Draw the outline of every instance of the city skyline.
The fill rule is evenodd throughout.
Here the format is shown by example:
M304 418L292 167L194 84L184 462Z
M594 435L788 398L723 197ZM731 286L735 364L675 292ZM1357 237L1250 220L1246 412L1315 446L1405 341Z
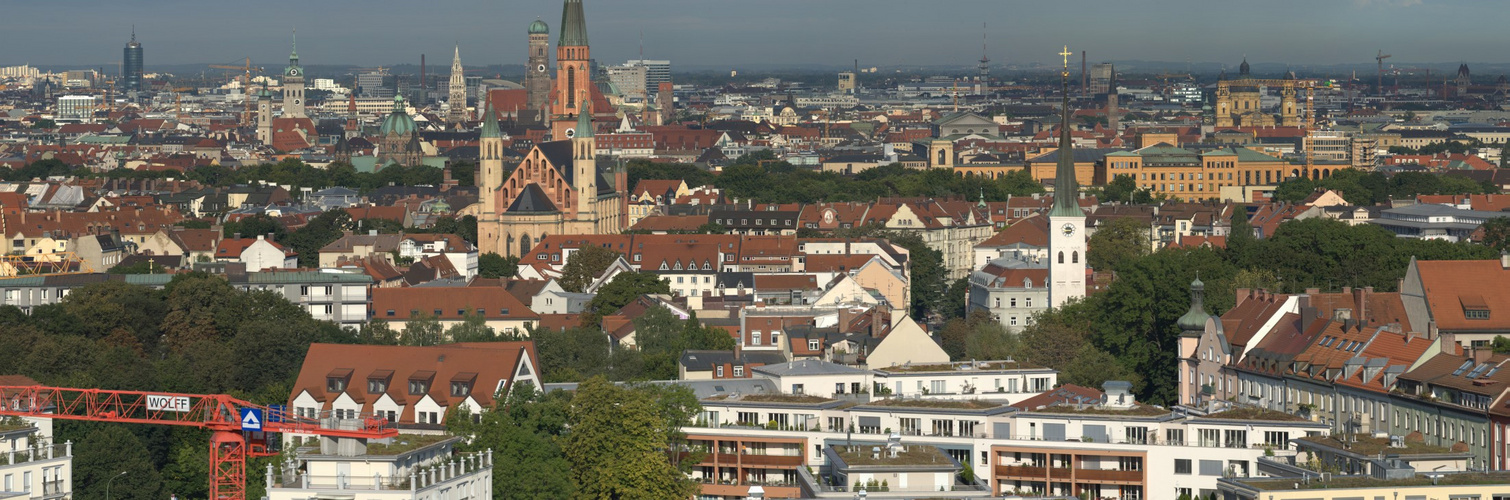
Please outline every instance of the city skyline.
M1194 0L1162 0L1138 3L1090 1L1046 4L960 0L943 9L897 1L838 0L823 2L774 0L756 5L725 1L649 0L634 2L589 2L588 22L597 60L612 61L639 58L642 32L645 58L672 60L677 66L709 68L752 66L845 65L858 58L861 67L971 65L980 57L982 22L986 24L987 54L995 65L1058 65L1058 49L1067 42L1075 52L1088 51L1091 60L1183 61L1234 65L1245 56L1251 62L1302 65L1364 64L1381 48L1400 63L1501 62L1492 16L1475 15L1482 1L1348 0L1314 4L1295 0L1214 7ZM385 0L361 4L364 10L354 14L351 3L307 4L278 0L254 12L237 12L231 7L170 0L143 6L80 0L75 6L101 15L74 18L46 5L12 5L13 19L33 19L31 23L0 30L0 42L16 48L0 59L0 65L24 64L114 68L134 23L147 53L146 67L235 61L248 56L264 68L286 59L291 31L303 24L301 55L307 64L374 66L418 62L420 53L442 57L459 42L466 66L524 63L527 25L538 17L558 29L560 3L550 0L526 0L505 5L472 0L447 2L443 9L467 13L448 27L411 18L408 4ZM1422 16L1459 21L1450 40L1416 27ZM68 36L56 36L55 26L74 26Z

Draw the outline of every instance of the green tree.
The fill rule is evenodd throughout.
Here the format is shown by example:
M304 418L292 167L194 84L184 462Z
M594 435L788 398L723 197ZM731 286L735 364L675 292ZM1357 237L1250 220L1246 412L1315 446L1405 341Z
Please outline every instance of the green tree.
M1092 269L1117 271L1142 256L1149 253L1151 229L1138 220L1131 218L1115 218L1105 222L1087 241L1088 249L1086 258L1089 265Z
M484 317L478 314L469 313L465 316L463 321L455 324L446 330L444 337L453 342L490 342L497 341L498 337L494 329L488 326Z
M73 460L73 486L75 494L84 498L105 498L108 485L111 498L153 500L161 498L162 478L154 466L142 441L125 428L118 425L98 425L74 446L75 454Z
M423 313L418 317L410 319L401 333L400 345L417 346L429 346L438 345L444 342L443 328L437 317Z
M577 327L560 330L545 328L529 328L529 338L535 342L541 365L540 370L547 382L578 382L593 376L603 374L609 364L610 349L608 336L597 327Z
M682 471L670 463L667 450L681 422L672 423L663 418L664 410L654 400L644 397L636 390L619 387L600 377L590 379L579 386L570 406L570 432L563 437L564 454L573 466L572 473L578 486L578 497L593 499L653 499L686 498L694 494L698 487Z
M892 243L907 249L909 253L911 304L912 317L917 318L922 321L935 315L942 317L951 306L944 301L948 300L947 287L948 270L944 267L942 253L927 246L926 242L916 233L892 233L883 235Z
M1131 202L1133 197L1133 193L1139 190L1134 177L1126 174L1116 175L1103 189L1102 187L1101 202Z
M1482 244L1498 251L1503 252L1510 251L1510 217L1497 217L1484 222L1481 226L1483 233Z
M601 276L614 261L620 257L620 253L601 246L589 245L581 248L572 253L562 270L562 274L558 282L566 292L581 293L595 280Z
M282 241L288 233L285 227L277 220L264 214L257 214L237 221L229 221L223 224L223 233L225 237L231 237L238 234L245 238L255 238L260 235L271 235L273 241Z
M346 210L339 208L333 208L314 217L304 226L283 238L283 242L298 254L299 266L309 268L319 267L319 250L342 237L346 231L354 230L355 224Z
M503 499L572 498L577 497L575 484L571 472L573 465L565 457L559 443L566 429L571 393L559 391L546 395L527 385L516 389L497 400L491 411L481 413L479 423L464 411L451 412L446 427L456 435L471 436L470 440L460 445L466 451L492 450L493 454L493 490L491 498Z
M478 262L478 276L484 278L511 278L517 275L517 266L520 259L516 256L503 257L496 253L488 252L479 255Z
M581 326L589 328L601 328L602 317L613 313L639 296L647 294L671 294L669 283L654 273L642 272L624 272L617 275L607 284L601 287L588 304L581 318Z

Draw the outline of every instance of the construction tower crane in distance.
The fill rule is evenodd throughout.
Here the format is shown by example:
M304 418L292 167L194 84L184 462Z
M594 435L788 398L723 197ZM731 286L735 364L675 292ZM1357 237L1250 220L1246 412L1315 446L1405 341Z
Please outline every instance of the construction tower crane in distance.
M325 428L318 419L289 415L284 407L258 405L226 395L184 394L34 386L0 386L0 416L9 416L66 420L184 426L210 430L209 469L209 498L213 500L246 500L246 457L276 456L277 438L269 435L288 432L340 438L371 439L391 438L398 435L396 428L384 418L345 419L337 421L353 428L347 429Z
M1384 73L1382 64L1383 60L1390 58L1392 55L1382 53L1382 50L1379 50L1375 58L1378 65L1377 82L1377 92L1382 95L1383 94L1382 79L1383 73Z
M251 66L250 57L246 57L242 66L220 65L209 65L210 68L220 69L237 70L243 71L242 77L241 81L245 104L245 110L242 119L242 126L250 126L254 121L253 103L254 99L250 92L250 84L252 72L262 73L264 68Z

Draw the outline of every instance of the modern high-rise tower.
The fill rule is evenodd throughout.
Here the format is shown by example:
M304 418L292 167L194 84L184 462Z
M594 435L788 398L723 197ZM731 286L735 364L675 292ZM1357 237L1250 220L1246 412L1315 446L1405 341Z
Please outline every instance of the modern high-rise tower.
M546 119L545 111L550 99L551 79L549 72L549 29L546 23L538 19L530 24L528 31L528 57L524 84L527 94L527 104L529 111L520 113L521 119L536 123L543 123Z
M1050 235L1048 245L1050 262L1049 267L1049 307L1056 308L1072 300L1083 298L1086 293L1086 255L1085 214L1080 208L1070 127L1068 49L1060 54L1065 58L1062 73L1062 90L1063 94L1061 122L1053 206L1049 214Z
M576 116L588 107L586 101L591 99L592 82L591 61L582 0L564 0L561 30L557 45L557 73L551 121L552 139L557 140L571 138L579 127Z
M295 38L292 44L288 67L284 70L283 93L283 118L307 118L305 110L305 77L299 62Z
M449 83L449 93L447 122L453 124L466 122L468 118L467 111L467 103L466 80L459 55L459 43L454 54Z
M141 91L143 87L143 68L144 58L142 45L136 39L133 25L131 39L125 47L123 53L122 85L121 89L126 92Z

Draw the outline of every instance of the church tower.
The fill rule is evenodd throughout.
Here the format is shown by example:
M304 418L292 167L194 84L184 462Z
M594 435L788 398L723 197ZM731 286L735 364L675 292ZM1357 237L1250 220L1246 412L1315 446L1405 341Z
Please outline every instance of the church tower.
M546 23L538 19L529 25L528 38L528 58L524 85L526 89L528 112L520 112L521 120L535 123L544 123L547 118L544 114L549 101L551 85L551 78L549 72L549 29Z
M552 140L570 139L575 130L576 119L591 98L592 78L590 66L590 54L582 0L565 0L557 47L557 74L555 82L554 103L552 109Z
M272 102L270 94L265 90L258 92L256 119L257 130L256 135L258 140L265 145L271 145L273 132L272 125Z
M449 93L447 122L451 124L458 124L466 122L468 117L466 110L467 106L466 82L464 72L459 55L459 43L455 49L449 83Z
M1086 291L1086 256L1085 215L1078 205L1078 192L1070 131L1070 117L1068 83L1069 74L1068 59L1069 53L1067 48L1060 54L1064 57L1062 113L1053 206L1049 214L1050 237L1048 244L1050 261L1049 268L1050 289L1049 306L1055 309L1074 299L1084 298Z
M583 101L571 140L573 155L574 182L577 196L577 205L579 212L579 220L591 220L596 219L591 214L595 213L597 194L597 169L595 135L591 118L591 104L585 91L581 97ZM590 215L581 216L584 212Z
M290 55L290 62L284 73L283 90L283 118L307 118L305 111L305 86L304 73L300 67L296 47L296 37Z
M501 207L495 206L498 191L502 188L504 180L503 150L504 145L500 128L492 107L490 101L485 108L479 143L479 167L481 178L479 182L482 188L479 198L482 202L482 210L487 220L496 220L496 213Z

